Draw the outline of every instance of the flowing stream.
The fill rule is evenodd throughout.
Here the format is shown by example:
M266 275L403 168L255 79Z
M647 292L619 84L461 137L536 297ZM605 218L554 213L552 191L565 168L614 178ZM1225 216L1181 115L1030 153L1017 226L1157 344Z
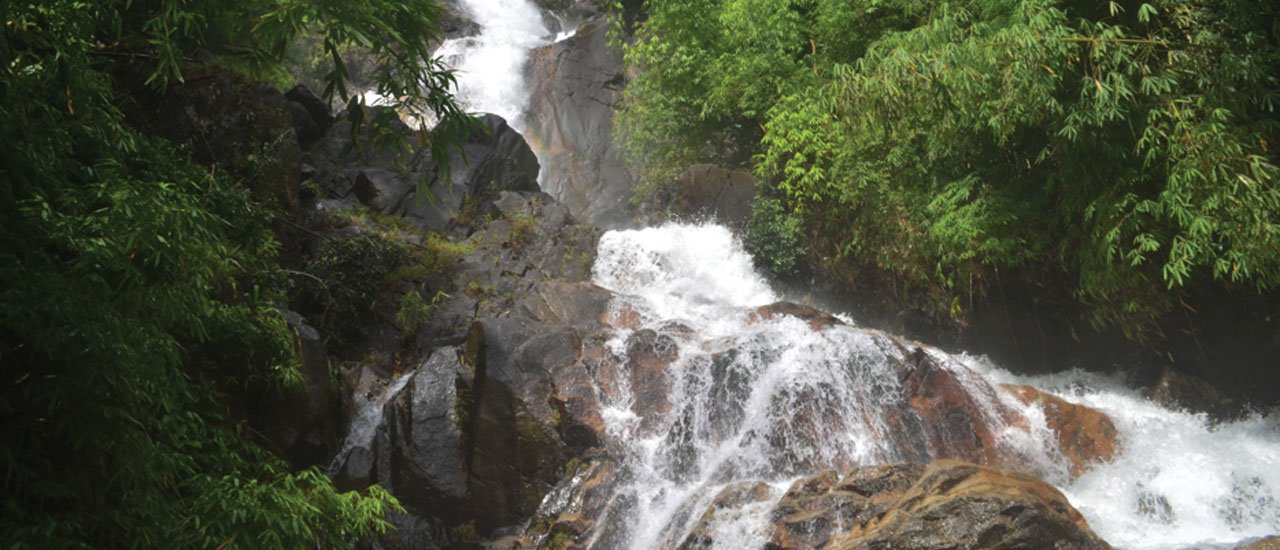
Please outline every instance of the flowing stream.
M594 282L619 294L612 307L638 312L642 329L654 330L678 350L678 358L668 369L667 407L637 406L650 396L627 392L606 406L606 422L611 435L625 447L625 500L634 504L625 512L624 533L599 535L595 547L670 548L680 544L717 492L731 483L747 480L769 483L772 499L718 515L712 530L718 548L749 548L763 545L769 510L795 478L833 468L935 458L943 451L903 426L901 390L893 364L904 359L890 337L848 326L832 326L816 331L806 321L784 315L761 321L751 311L778 299L732 234L718 225L676 225L608 233L601 239ZM1022 459L1024 468L1059 486L1103 538L1123 548L1175 548L1224 544L1280 531L1280 430L1275 419L1257 417L1214 427L1202 416L1166 410L1147 401L1120 380L1079 372L1036 378L1018 377L983 360L928 350L932 357L960 381L994 434L1002 453ZM994 386L999 383L1027 384L1106 412L1116 423L1123 452L1114 462L1098 465L1072 482L1040 409L1022 404ZM630 331L620 331L614 341L615 353L622 353Z

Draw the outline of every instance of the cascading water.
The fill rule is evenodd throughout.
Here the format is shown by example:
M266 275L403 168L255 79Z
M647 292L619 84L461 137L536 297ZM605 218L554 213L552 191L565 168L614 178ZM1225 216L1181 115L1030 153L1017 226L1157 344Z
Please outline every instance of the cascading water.
M477 36L446 40L435 53L457 72L458 87L456 97L466 111L492 113L501 116L516 130L523 133L525 126L524 116L529 100L524 74L524 67L529 51L552 40L551 33L545 25L541 12L529 0L460 0L460 4L482 29Z
M907 359L892 337L836 324L817 330L809 322L790 316L763 317L752 312L777 299L728 230L717 226L668 225L660 228L606 233L600 242L594 282L617 293L612 308L639 317L636 329L618 331L610 345L621 357L632 335L649 329L676 352L661 384L666 403L652 406L654 388L624 388L606 401L605 425L624 453L619 521L608 522L616 532L595 534L593 547L668 548L680 545L719 490L741 480L764 481L772 498L717 515L712 530L718 548L761 547L769 511L794 479L826 469L936 458L949 452L924 434L930 428L914 424L893 366ZM1176 547L1205 542L1228 542L1279 531L1280 441L1275 422L1263 417L1210 429L1203 418L1158 408L1118 385L1091 378L1019 379L984 362L928 349L929 356L963 386L1003 456L1017 457L1022 467L1061 487L1103 537L1122 547ZM1029 383L1108 412L1117 421L1124 455L1073 480L1038 407L1024 405L993 385L997 382Z

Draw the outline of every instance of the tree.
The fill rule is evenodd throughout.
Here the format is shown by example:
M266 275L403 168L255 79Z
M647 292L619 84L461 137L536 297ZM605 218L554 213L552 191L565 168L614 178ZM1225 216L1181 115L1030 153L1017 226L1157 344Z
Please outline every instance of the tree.
M382 64L376 81L384 94L448 120L462 114L448 93L453 78L427 51L439 10L427 1L244 0L224 1L135 0L0 2L0 142L0 347L4 383L0 389L0 492L3 496L0 545L7 547L334 547L388 527L383 515L399 505L376 486L366 494L340 493L317 471L290 472L281 459L254 444L245 424L229 410L236 391L289 386L300 380L292 337L279 310L283 298L268 211L253 203L239 184L196 165L187 152L128 126L117 104L140 85L161 88L181 80L197 59L226 64L256 75L276 71L285 47L301 32L318 32L333 64L326 95L359 104L348 92L339 49L353 44L369 48ZM441 154L449 140L421 132ZM130 77L138 66L148 67L141 82Z
M960 316L968 299L980 297L1001 271L1026 278L1062 273L1077 298L1091 307L1097 324L1117 326L1142 341L1194 280L1264 290L1280 284L1280 173L1277 169L1280 27L1274 2L1189 1L1082 3L1048 0L933 2L791 0L768 9L749 0L720 0L687 10L656 1L627 58L643 71L628 92L623 137L631 148L652 158L677 160L658 115L716 124L732 114L759 126L760 135L740 134L735 145L755 151L755 167L785 199L787 215L801 220L828 272L849 279L882 281L907 301ZM679 74L658 60L670 48L691 61L689 74ZM749 73L723 67L754 67Z

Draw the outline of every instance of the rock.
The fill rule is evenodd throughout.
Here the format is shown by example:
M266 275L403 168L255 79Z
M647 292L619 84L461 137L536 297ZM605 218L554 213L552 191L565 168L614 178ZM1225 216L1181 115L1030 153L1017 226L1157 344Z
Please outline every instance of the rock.
M536 49L530 55L530 112L528 133L546 167L545 190L568 207L575 216L598 225L620 224L629 220L629 200L636 181L626 168L619 150L612 139L614 106L620 101L624 78L621 54L610 46L607 37L609 25L606 16L597 16L582 23L572 38Z
M1242 541L1235 546L1233 550L1280 550L1280 536L1274 535L1270 536Z
M771 544L778 548L817 548L825 546L832 538L857 525L864 524L889 508L923 473L924 465L871 466L855 469L841 476L833 470L794 482L770 514L772 526Z
M496 198L504 191L538 192L538 160L522 136L509 127L503 119L495 115L481 115L476 130L461 139L461 149L449 149L448 178L444 178L426 149L420 148L407 152L393 148L389 150L375 147L367 128L353 140L349 113L343 115L307 153L308 165L314 167L316 184L332 196L362 203L380 213L402 216L424 229L443 232L461 214L468 199L477 208ZM413 131L397 119L393 119L389 131L403 135L408 143L414 143ZM383 107L366 108L363 118L367 121L386 114Z
M283 314L289 326L294 333L301 353L303 382L301 386L282 395L272 395L259 400L262 408L252 416L259 432L267 438L271 447L277 450L295 466L300 468L325 463L337 449L340 414L340 401L330 389L329 365L321 336L299 313L285 310Z
M566 471L561 481L547 495L535 516L530 520L528 528L514 538L488 546L495 549L552 548L581 548L584 541L600 538L605 540L596 540L597 547L608 548L621 547L626 541L608 539L616 533L597 529L603 525L626 518L628 503L616 494L619 470L613 461L606 459L596 459L575 464Z
M1229 417L1238 412L1239 404L1223 395L1219 390L1206 380L1179 372L1166 367L1162 372L1154 387L1150 391L1149 398L1167 408L1178 410L1187 410L1195 412L1204 412L1215 418Z
M721 223L740 230L745 229L751 217L752 205L755 195L755 177L747 171L729 170L711 164L698 164L688 167L676 180L675 198L671 206L672 213L682 216L693 217L709 216Z
M301 145L305 147L319 140L333 123L333 117L324 101L318 97L308 88L304 85L298 85L286 92L285 97L289 100L293 123Z
M955 373L938 362L936 358L923 348L915 346L898 366L899 376L910 410L899 419L896 428L916 432L925 446L916 448L920 460L926 460L930 457L959 459L980 464L1002 464L1011 457L1002 454L994 433L987 420L987 414ZM1016 418L1014 411L1003 409L997 412L1007 420ZM907 442L916 438L901 438Z
M769 320L781 315L791 316L808 322L812 330L817 331L830 326L846 325L843 321L833 315L810 306L803 305L790 302L781 301L769 305L763 306L755 310L749 319L749 323L753 324L760 321Z
M918 480L882 512L832 539L829 548L842 549L867 548L902 548L925 549L961 548L1038 548L1077 549L1110 548L1093 533L1085 520L1055 488L1033 477L956 461L937 461L923 471Z
M199 74L187 74L184 82L171 84L161 91L149 86L142 86L126 96L129 100L122 106L130 125L189 148L197 162L228 172L245 183L255 201L288 216L300 215L300 178L302 157L289 100L271 85L250 81L228 69L205 65Z
M1085 406L1071 403L1028 386L1002 385L1024 404L1035 404L1044 411L1047 424L1057 437L1059 449L1069 461L1071 477L1076 477L1083 473L1090 465L1111 460L1119 452L1118 433L1111 419L1104 413Z
M632 334L627 341L625 371L629 376L629 385L632 398L632 412L641 417L641 431L647 431L656 428L672 407L668 397L673 383L667 371L670 365L679 358L679 347L672 337L647 329L642 329Z
M767 484L757 481L745 481L732 484L721 490L696 523L690 533L678 547L682 550L689 550L716 547L713 529L718 515L726 515L752 504L768 502L773 498L772 490Z
M469 497L467 430L469 402L474 399L469 388L472 372L460 361L458 349L442 348L435 351L402 388L384 407L382 423L373 439L377 482L390 489L407 507L446 519L460 519L458 506Z
M502 191L538 191L539 162L522 136L514 130L500 116L487 114L480 117L480 128L463 140L462 150L449 149L449 179L440 178L436 166L427 155L418 155L412 170L416 178L421 178L430 184L423 186L423 194L414 193L394 212L427 229L441 231L462 211L464 197L471 196L474 202L483 203L497 198Z
M476 385L468 423L468 498L464 508L469 517L477 518L476 526L484 533L501 526L515 523L533 514L546 494L558 480L558 471L572 454L560 431L568 424L578 427L604 424L596 419L579 419L560 416L574 409L598 416L598 407L576 402L594 397L575 393L571 406L569 396L559 394L560 390L590 389L589 379L579 360L579 338L570 328L556 325L542 325L523 319L482 319L473 323L467 344L466 362L475 367Z
M536 283L527 295L518 301L519 306L529 318L546 323L588 327L594 323L608 323L609 302L614 298L612 293L590 282L568 282L553 280Z
M386 519L393 526L388 532L369 540L356 543L351 546L359 550L410 550L452 547L448 530L439 519L407 513L389 512Z

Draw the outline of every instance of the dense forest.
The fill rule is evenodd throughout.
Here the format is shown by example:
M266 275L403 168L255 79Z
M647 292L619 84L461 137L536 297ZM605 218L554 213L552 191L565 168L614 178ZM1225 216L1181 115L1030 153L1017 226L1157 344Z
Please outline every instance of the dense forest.
M1049 282L1087 306L1094 325L1118 327L1137 341L1152 340L1158 319L1176 308L1186 289L1201 282L1263 295L1280 283L1280 195L1277 142L1280 137L1280 12L1274 2L1081 2L1002 0L960 2L708 0L646 3L647 17L625 54L639 74L629 87L617 134L652 191L691 162L708 161L750 167L768 182L753 222L753 249L775 273L789 274L805 259L846 284L885 289L907 303L960 318L1002 277Z
M267 81L287 81L290 67L318 57L327 98L357 104L363 99L349 92L341 51L361 46L379 61L380 72L372 78L386 94L446 116L460 112L447 91L453 79L427 51L438 30L439 8L426 0L373 2L257 0L225 2L60 0L0 3L3 39L0 43L0 208L4 220L0 245L0 360L5 378L0 394L0 493L4 494L0 547L21 548L132 546L170 548L344 546L350 539L388 528L383 515L399 504L376 486L365 494L336 492L329 479L316 469L292 473L281 457L262 447L240 414L254 400L270 400L301 383L298 350L281 310L290 283L279 262L280 243L274 230L291 207L279 184L260 173L274 149L257 143L245 166L226 167L197 165L192 153L140 129L124 110L147 112L146 98L222 66ZM290 49L303 38L317 48L300 56Z

